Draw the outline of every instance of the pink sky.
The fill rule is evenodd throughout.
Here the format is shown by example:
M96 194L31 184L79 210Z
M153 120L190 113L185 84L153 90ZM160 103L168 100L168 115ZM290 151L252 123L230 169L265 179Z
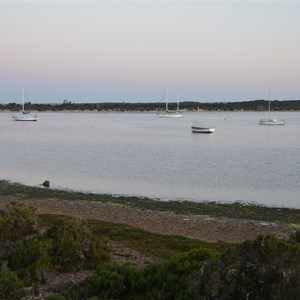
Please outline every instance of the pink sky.
M135 102L160 101L165 86L169 85L170 97L175 99L178 91L183 100L210 102L254 100L268 97L268 88L272 90L273 99L300 99L300 61L298 57L300 52L300 2L227 2L183 1L175 2L145 1L139 2L115 1L111 2L99 1L63 1L25 1L17 2L5 1L0 3L0 37L1 41L0 62L0 104L20 100L21 85L26 85L26 94L31 102L59 102L67 99L73 102L102 102L106 101Z

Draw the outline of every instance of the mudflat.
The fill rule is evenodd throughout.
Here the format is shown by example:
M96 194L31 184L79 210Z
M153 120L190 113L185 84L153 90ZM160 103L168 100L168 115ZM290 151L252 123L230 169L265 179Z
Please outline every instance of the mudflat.
M81 219L92 219L130 225L150 232L169 235L177 235L202 240L208 242L219 242L234 243L241 242L248 239L252 240L261 234L273 234L282 238L286 238L296 231L296 228L285 223L259 220L244 219L224 217L213 217L195 214L178 213L133 207L107 202L98 202L78 199L74 200L56 199L55 198L47 199L41 199L23 200L26 204L35 207L38 214L55 214L72 216ZM4 195L0 195L0 208L4 208L11 200L18 200L18 196Z

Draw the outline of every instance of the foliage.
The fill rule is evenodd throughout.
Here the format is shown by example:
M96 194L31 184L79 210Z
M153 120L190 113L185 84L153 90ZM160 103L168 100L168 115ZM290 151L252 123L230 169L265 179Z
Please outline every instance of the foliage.
M211 249L199 249L174 256L164 262L150 266L143 270L138 270L128 266L119 266L115 264L103 265L91 276L82 283L74 287L68 294L68 299L118 299L296 299L300 293L300 250L299 245L270 236L260 236L252 242L247 241L240 245L230 248L221 255Z
M0 299L20 299L25 295L23 282L19 279L16 273L8 270L1 270L0 275Z
M187 293L189 277L199 269L207 261L214 261L219 255L219 253L211 249L200 248L184 253L173 256L168 260L159 264L151 266L144 271L142 284L139 290L139 294L146 299L191 299Z
M13 201L8 205L7 205L4 211L0 211L0 242L5 242L9 241L13 242L18 240L23 239L27 236L36 232L37 218L35 214L35 209L30 206L26 206L22 203L17 201Z
M290 236L290 242L294 244L300 243L300 231L298 231L296 232Z
M94 266L109 260L109 244L108 240L103 238L101 239L95 237L88 229L85 224L73 218L69 218L67 219L63 219L60 224L57 224L47 230L46 234L46 238L50 239L52 243L52 246L50 250L50 255L52 259L53 265L57 266L62 271L71 271L76 270L85 265Z
M69 293L68 298L73 299L87 299L96 296L100 299L117 299L123 294L124 286L124 275L129 267L121 267L114 264L110 264L102 267L97 270L97 272L88 278L77 288L73 288Z
M38 234L36 229L37 217L33 208L14 201L1 212L0 219L0 225L2 241L0 245L0 249L2 256L1 264L7 268L5 272L2 270L0 276L0 299L2 299L2 295L9 295L10 300L23 291L23 283L27 286L33 284L33 291L39 291L39 283L43 283L46 275L54 269L63 272L77 270L81 267L90 268L95 268L110 259L110 244L108 239L95 236L86 226L84 223L72 218L59 218L60 222L50 226L43 235ZM8 249L4 249L7 243L9 243ZM22 297L17 296L15 297L19 299Z
M42 281L44 277L44 273L50 268L51 264L49 254L48 255L51 244L50 241L41 240L40 238L36 237L35 238L29 239L18 245L12 250L8 257L8 265L10 268L18 273L18 275L29 283L32 281Z
M165 110L165 103L161 102L149 102L145 103L141 102L137 103L124 103L126 102L118 103L113 102L91 103L73 103L65 99L62 104L36 104L28 102L24 103L28 110L47 111L63 111L67 110L86 111L84 110L93 111L148 111ZM268 100L253 100L251 101L229 102L214 102L210 103L206 102L188 101L181 101L180 106L181 110L196 111L199 109L207 111L232 111L236 110L255 111L268 110ZM300 100L290 100L280 101L276 100L271 102L272 110L300 110ZM9 103L4 105L0 105L0 110L5 110L16 111L21 110L21 104ZM176 109L178 103L174 102L168 102L169 109Z
M175 256L163 263L151 266L143 270L138 270L126 265L124 266L119 266L115 264L104 265L94 274L88 278L81 284L71 290L68 296L71 299L88 299L91 297L96 297L99 299L179 299L190 299L185 296L187 285L187 279L190 273L195 271L202 265L205 260L214 259L219 255L216 251L209 249L199 249Z
M48 297L47 300L65 300L66 298L62 296L58 295L52 295Z
M269 236L258 236L256 240L252 242L248 241L244 242L241 246L228 250L215 262L209 262L200 269L200 278L190 281L190 297L195 297L201 294L207 299L296 299L300 292L300 250L299 245L294 245L286 241L267 235Z
M120 242L130 248L137 250L141 253L148 255L153 255L162 258L168 258L173 255L201 247L222 249L229 245L222 243L209 243L194 239L171 235L156 234L131 226L123 224L118 224L110 222L106 222L93 220L89 220L88 224L94 234L101 236L106 236L113 241Z
M196 241L152 234L127 226L98 222L81 222L73 218L63 217L49 217L42 219L41 225L48 228L43 235L36 234L37 217L33 209L17 202L12 202L0 215L0 228L2 243L9 241L13 244L7 256L2 257L0 273L0 299L21 299L24 295L24 285L34 284L38 289L48 271L53 269L58 272L73 271L82 268L97 268L97 271L83 282L72 287L65 298L59 295L49 296L50 299L183 299L296 299L300 293L300 231L294 233L289 240L283 240L271 235L259 236L253 241L247 241L238 245L226 245L221 248L214 245L207 247L200 247ZM165 247L162 252L164 257L177 251L178 255L173 255L160 263L151 265L143 269L137 269L127 265L120 266L109 262L110 243L102 235L128 243L135 249L146 251L153 247L155 253L159 253L158 248ZM193 247L198 247L187 252L182 252ZM173 252L166 250L173 246ZM4 233L7 228L10 233Z

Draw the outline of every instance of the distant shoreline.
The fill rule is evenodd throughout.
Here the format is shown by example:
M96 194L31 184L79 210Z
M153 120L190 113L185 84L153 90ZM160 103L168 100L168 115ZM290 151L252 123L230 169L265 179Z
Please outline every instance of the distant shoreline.
M139 110L141 111L133 110L128 110L124 111L116 110L111 111L105 110L101 111L97 110L59 110L61 111L49 110L42 111L36 110L31 110L31 113L97 113L102 114L115 113L124 114L122 113L143 114L157 114L162 111L154 110L156 111L147 111ZM181 110L182 112L186 114L205 113L266 113L266 111L241 110L228 111L224 110L211 110L191 111ZM294 113L300 112L300 110L279 110L275 111L272 111L272 113L279 113L296 112ZM9 110L0 110L0 113L17 113L21 111L19 110L11 111Z
M37 103L25 102L25 109L31 111L93 111L124 112L131 112L135 111L144 112L153 112L165 110L165 102L139 102L131 103L121 102L81 103L75 103L65 100L61 104L57 103ZM267 100L249 100L251 101L228 102L204 102L184 101L180 102L180 110L187 112L208 111L224 112L239 111L254 111L258 112L263 111L268 111L269 101ZM282 100L284 101L273 100L271 103L271 109L273 112L278 111L300 111L300 100ZM13 103L0 104L0 111L8 111L13 112L21 110L21 104L17 102L11 102ZM169 102L167 107L171 110L177 110L177 103L173 102Z

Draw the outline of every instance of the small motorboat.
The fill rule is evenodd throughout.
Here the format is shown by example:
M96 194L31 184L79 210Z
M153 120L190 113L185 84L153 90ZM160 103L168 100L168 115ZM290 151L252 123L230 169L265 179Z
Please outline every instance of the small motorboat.
M206 126L200 123L193 123L192 127L191 125L192 131L194 133L211 133L215 132L215 127Z

